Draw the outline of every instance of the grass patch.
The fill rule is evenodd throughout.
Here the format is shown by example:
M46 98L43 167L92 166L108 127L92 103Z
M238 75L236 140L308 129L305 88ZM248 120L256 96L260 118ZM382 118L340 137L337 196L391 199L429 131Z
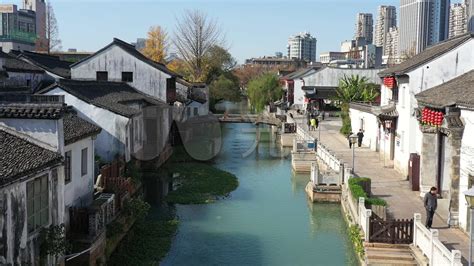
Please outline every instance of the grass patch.
M166 170L172 173L179 173L179 177L176 177L173 181L180 185L177 189L169 193L165 199L165 202L179 204L200 204L209 203L221 198L226 197L238 187L238 180L236 176L232 174L214 167L205 163L191 162L186 163L173 163L165 166Z
M171 243L178 227L178 220L172 219L173 220L153 221L146 221L144 220L138 221L131 231L123 241L120 246L108 262L108 265L154 265L166 256L171 246Z
M354 199L358 200L361 197L365 198L365 202L369 205L380 206L387 206L387 202L383 199L376 197L369 197L363 187L363 184L367 184L368 183L370 187L371 179L369 178L362 178L358 177L358 178L354 177L354 178L349 179L349 188Z
M349 229L349 235L351 240L354 245L354 250L356 253L356 254L362 258L364 255L365 251L362 238L361 239L361 235L360 228L356 225L351 225Z

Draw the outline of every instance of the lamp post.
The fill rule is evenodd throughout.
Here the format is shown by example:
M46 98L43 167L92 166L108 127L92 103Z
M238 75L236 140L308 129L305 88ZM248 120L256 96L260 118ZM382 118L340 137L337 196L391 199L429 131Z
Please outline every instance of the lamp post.
M357 134L353 134L349 136L352 146L352 172L355 173L355 145L357 141L358 137Z
M469 266L472 266L472 255L473 237L474 217L474 186L468 190L464 192L465 197L470 210L470 239L469 258L469 262L468 260Z

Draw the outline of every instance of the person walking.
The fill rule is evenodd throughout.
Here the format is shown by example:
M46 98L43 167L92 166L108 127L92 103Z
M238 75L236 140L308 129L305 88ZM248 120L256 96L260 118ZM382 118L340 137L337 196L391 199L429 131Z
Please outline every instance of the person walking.
M352 146L352 142L351 137L353 133L352 130L347 136L347 138L349 143L349 147L351 150Z
M426 221L425 225L429 230L432 226L434 213L435 213L437 206L437 188L435 187L431 187L430 191L425 194L424 199L424 206L426 210Z
M311 121L311 127L310 131L315 131L316 129L316 120L313 116L310 121Z
M363 139L364 136L363 131L361 128L357 134L358 140L358 147L361 147Z

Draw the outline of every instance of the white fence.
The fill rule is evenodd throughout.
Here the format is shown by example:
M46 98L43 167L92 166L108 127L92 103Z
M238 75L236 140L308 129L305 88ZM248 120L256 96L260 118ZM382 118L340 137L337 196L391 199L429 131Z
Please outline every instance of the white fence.
M317 145L317 155L329 168L333 170L337 173L340 173L343 167L340 165L342 165L342 161L337 158L335 154L331 153L322 143L318 142Z
M314 185L319 185L323 184L328 185L334 185L338 186L341 185L341 180L339 175L329 174L320 174L319 169L318 163L316 162L312 162L311 165L311 172L310 179Z
M366 209L365 204L365 200L362 196L359 199L359 224L363 230L364 234L365 241L369 242L369 232L370 222L370 218L372 215L372 210L368 209Z
M458 250L453 250L451 251L443 245L441 241L438 238L439 234L438 230L434 229L429 230L425 227L421 221L421 214L417 213L414 216L414 231L413 242L414 246L419 248L422 252L428 259L430 265L445 265L460 266L462 265L461 258L461 252Z

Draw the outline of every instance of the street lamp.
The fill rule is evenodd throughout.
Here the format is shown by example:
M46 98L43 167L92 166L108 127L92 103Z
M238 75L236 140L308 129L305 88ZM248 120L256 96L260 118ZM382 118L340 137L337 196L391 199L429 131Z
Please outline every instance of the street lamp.
M358 137L355 133L349 136L349 138L351 143L352 149L352 172L355 173L355 145L357 141Z
M464 192L465 198L470 210L470 240L469 259L469 266L472 266L472 247L473 237L474 217L474 186L468 190Z

